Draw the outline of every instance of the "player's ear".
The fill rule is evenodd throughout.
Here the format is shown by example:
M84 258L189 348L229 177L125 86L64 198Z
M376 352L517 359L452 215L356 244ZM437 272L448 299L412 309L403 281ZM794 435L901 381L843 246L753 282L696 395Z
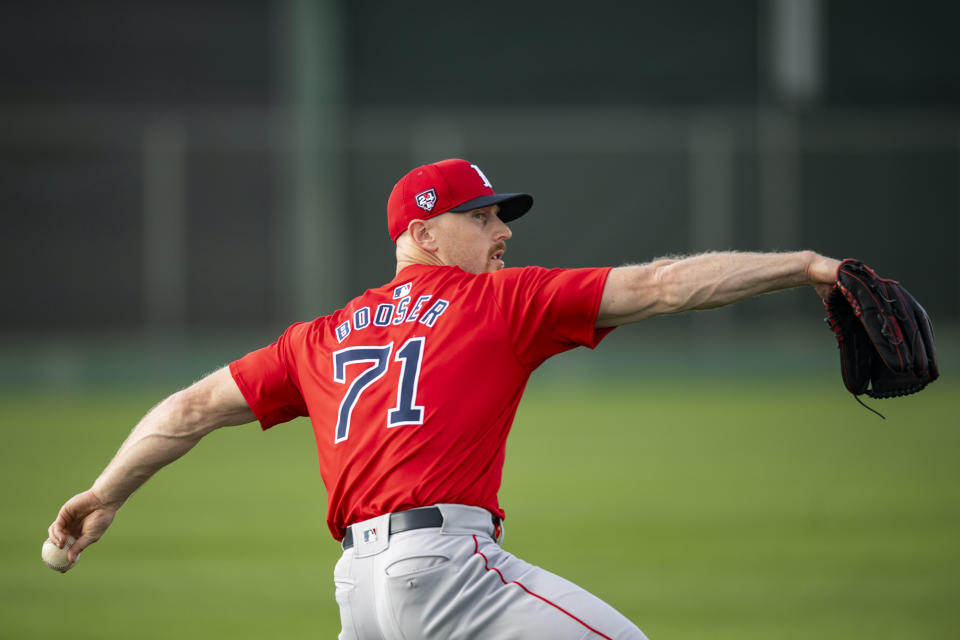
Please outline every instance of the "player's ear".
M418 219L410 222L408 226L408 230L411 238L417 246L424 250L431 252L435 252L438 248L436 235L430 224L426 221Z

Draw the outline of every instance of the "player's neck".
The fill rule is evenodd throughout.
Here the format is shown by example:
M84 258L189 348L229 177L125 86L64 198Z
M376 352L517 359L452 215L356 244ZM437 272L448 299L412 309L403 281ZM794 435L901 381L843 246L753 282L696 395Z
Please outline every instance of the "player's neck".
M396 250L396 258L397 262L396 273L398 273L407 267L415 264L437 266L444 266L445 264L435 253L426 250L412 242L398 242Z

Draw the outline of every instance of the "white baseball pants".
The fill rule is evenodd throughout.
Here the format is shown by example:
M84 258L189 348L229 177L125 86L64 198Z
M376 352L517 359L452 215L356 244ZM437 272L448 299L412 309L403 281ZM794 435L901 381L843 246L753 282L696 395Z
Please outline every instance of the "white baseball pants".
M334 578L342 625L340 640L489 639L615 639L646 640L646 636L629 620L606 603L571 582L521 560L503 550L493 538L494 529L490 513L483 509L458 505L438 505L444 518L442 528L418 529L390 535L387 515L352 526L354 546L344 551L335 568Z

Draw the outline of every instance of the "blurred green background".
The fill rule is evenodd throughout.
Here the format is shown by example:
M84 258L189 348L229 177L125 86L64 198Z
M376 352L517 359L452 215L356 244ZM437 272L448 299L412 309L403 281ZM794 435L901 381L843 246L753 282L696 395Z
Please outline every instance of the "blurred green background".
M310 426L301 420L263 434L251 425L216 434L137 493L104 539L65 577L43 568L38 550L60 503L89 485L136 421L163 396L276 337L290 323L330 312L356 293L393 276L393 250L385 230L385 201L394 182L412 166L450 156L475 160L500 191L528 191L536 197L535 212L514 224L508 265L573 266L616 264L711 249L776 250L811 248L836 257L857 257L904 283L932 313L944 377L918 396L874 403L886 422L858 406L841 387L835 344L811 291L788 291L712 312L657 320L615 331L596 352L572 352L547 363L531 383L509 446L503 491L508 550L584 585L633 618L652 638L953 638L960 579L955 365L960 355L960 4L933 0L713 0L471 3L310 0L125 1L9 0L0 4L0 331L0 480L4 489L0 586L0 638L334 637L338 629L330 575L338 547L328 536Z
M738 338L739 350L703 343L665 320L616 330L596 351L578 350L549 361L531 382L509 443L501 502L507 511L505 548L590 589L637 622L651 638L954 638L960 619L960 467L957 463L956 381L948 376L914 397L868 402L888 416L885 421L859 407L841 385L834 341L828 329L812 334L799 329L787 341L760 332L753 341ZM331 571L340 550L325 528L325 503L310 425L302 419L262 433L255 424L218 431L136 493L102 541L86 551L79 565L63 576L42 566L38 550L61 502L90 483L134 424L159 398L192 380L184 371L168 384L128 382L12 386L1 397L6 445L0 455L0 482L5 488L4 524L0 532L0 638L335 637L339 629ZM949 371L957 361L957 340L947 335L941 339L941 365Z
M875 404L889 416L885 422L855 404L833 376L785 375L773 379L737 374L571 380L560 375L533 382L512 434L501 500L508 512L505 546L510 551L583 585L621 610L653 638L954 638L960 619L960 467L955 459L960 433L953 418L958 388L953 380L939 382L919 396ZM216 433L142 489L120 513L110 532L65 576L44 568L38 555L46 527L62 500L89 484L134 421L168 388L146 390L31 391L3 397L6 439L0 475L6 494L0 543L0 636L7 638L332 638L340 631L330 575L339 550L324 524L324 502L309 424L301 420L262 434L253 424Z

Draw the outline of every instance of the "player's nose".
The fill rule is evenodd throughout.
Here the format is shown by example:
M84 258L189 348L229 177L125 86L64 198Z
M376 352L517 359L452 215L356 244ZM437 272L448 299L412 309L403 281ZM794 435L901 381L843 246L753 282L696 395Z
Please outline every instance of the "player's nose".
M504 241L510 239L512 236L512 231L506 223L504 222L497 215L496 219L497 225L494 232L495 241Z

